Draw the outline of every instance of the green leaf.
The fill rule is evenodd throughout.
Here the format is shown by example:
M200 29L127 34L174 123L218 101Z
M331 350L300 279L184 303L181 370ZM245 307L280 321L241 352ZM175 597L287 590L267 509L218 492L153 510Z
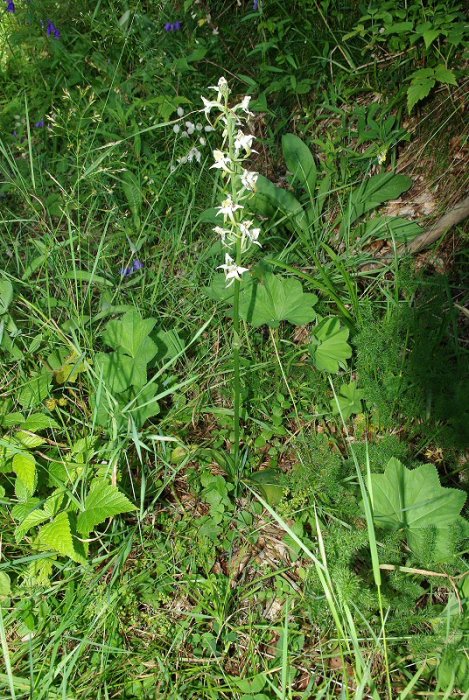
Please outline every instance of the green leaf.
M111 353L98 353L95 358L96 367L99 372L102 372L103 379L108 389L113 393L120 393L132 386L139 388L143 387L146 383L147 379L147 365L144 354L135 358L118 351Z
M437 81L446 84L457 86L457 81L453 71L447 69L445 65L441 64L435 67L434 72L435 77Z
M138 356L148 362L157 354L157 348L154 342L148 337L156 323L156 319L152 318L142 319L138 311L133 310L124 314L121 319L115 319L110 321L106 326L103 336L103 340L107 345L116 350L120 348L126 353L135 359Z
M409 115L416 103L427 97L436 82L434 78L429 78L421 80L413 81L407 91L407 106Z
M42 509L35 509L26 516L21 524L17 526L14 532L15 540L18 544L27 532L32 528L50 519L50 514Z
M362 413L362 400L364 397L364 392L356 388L356 382L350 382L350 385L342 385L338 395L330 402L331 406L332 412L335 415L339 414L339 408L342 416L345 421L349 419L352 414Z
M10 305L13 298L13 287L10 281L6 279L0 279L0 316L6 313Z
M32 408L36 406L49 396L51 384L51 375L47 372L43 372L43 373L36 375L23 385L19 392L17 399L20 404L23 408Z
M377 207L384 202L397 198L411 187L412 183L412 179L404 175L398 175L386 172L375 175L364 181L357 189L352 192L349 208L344 218L344 224L349 225L365 213Z
M175 330L170 330L166 331L161 329L153 336L157 349L157 353L155 358L157 363L161 364L175 357L179 354L184 351L185 345L184 341Z
M240 294L240 317L256 327L266 324L273 328L278 327L281 321L285 320L295 325L305 325L315 319L316 313L313 307L319 299L313 294L304 293L301 283L297 279L277 276L272 273L266 272L262 282L256 280L251 287Z
M341 327L338 317L329 317L325 319L316 327L310 348L314 363L319 370L335 373L342 367L346 367L346 360L352 356L352 347L348 344L349 330L345 327Z
M37 483L36 463L34 458L31 454L23 453L16 453L12 460L12 468L17 476L17 482L15 486L15 490L19 496L19 490L27 492L27 497L33 496Z
M37 447L45 443L46 441L45 439L31 432L22 430L16 432L14 436L17 441L25 448L30 449Z
M79 563L86 563L84 556L77 551L71 529L70 516L69 512L63 511L57 515L53 521L45 525L39 530L35 543L38 549L42 551L54 551L66 556Z
M79 514L77 524L78 532L85 537L98 525L105 521L108 518L118 514L134 511L137 508L116 487L110 484L103 479L95 479L91 484L89 492L85 500L84 511Z
M384 474L371 474L371 486L373 499L373 514L376 525L385 529L404 530L410 547L418 553L421 549L421 531L426 528L444 529L456 522L466 499L465 493L457 489L441 487L436 466L429 464L423 465L413 470L408 470L398 459L392 458L388 462Z
M47 429L55 428L59 428L58 423L51 417L45 414L40 413L36 413L31 415L21 424L21 429L35 432Z
M11 591L11 583L10 578L8 574L0 570L0 600L10 595Z
M283 219L283 224L292 226L306 232L308 227L305 213L300 203L289 191L276 186L262 175L259 175L256 182L256 188L254 196L249 200L249 206L256 212L264 216L270 216L281 215Z
M423 231L418 223L401 217L376 216L365 223L360 240L362 246L368 238L372 238L375 240L387 240L391 239L399 243L409 242Z
M160 410L158 402L154 398L157 392L157 387L155 383L153 383L138 392L138 396L136 400L128 410L138 429L140 429L148 419L159 414ZM131 400L129 396L127 400Z
M423 32L422 35L425 45L426 49L428 49L435 39L440 35L440 31L430 29L428 30Z
M283 136L282 141L282 147L288 169L292 173L293 177L292 181L298 180L302 185L311 198L314 193L316 184L317 172L316 164L313 156L310 150L302 140L291 132Z

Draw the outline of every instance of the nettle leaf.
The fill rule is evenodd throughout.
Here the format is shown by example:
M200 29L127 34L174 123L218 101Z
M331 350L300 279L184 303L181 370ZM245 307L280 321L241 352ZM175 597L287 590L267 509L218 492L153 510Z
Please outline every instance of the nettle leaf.
M156 323L156 319L152 318L142 319L138 311L133 310L126 313L119 319L113 319L106 326L103 336L103 340L107 345L116 350L120 348L131 357L136 358L137 356L144 357L147 363L157 354L157 347L153 341L148 337Z
M393 458L388 461L384 474L371 474L371 484L373 499L373 515L377 526L394 530L403 529L410 547L417 552L422 548L422 531L427 528L444 529L456 523L466 499L465 493L459 489L447 488L441 486L437 470L434 465L426 464L412 470L407 469L399 460Z
M108 518L118 514L134 511L137 508L116 487L110 484L103 479L95 479L91 484L89 492L85 500L84 509L78 516L77 525L78 532L85 537L98 525L105 521Z
M428 95L434 86L436 81L434 77L428 77L428 78L413 80L407 91L407 106L409 114L417 103L428 96Z
M16 495L23 500L33 495L37 484L37 480L36 463L34 458L31 454L23 453L16 453L12 460L12 470L16 473L17 477L15 488Z
M84 556L77 550L71 528L70 515L68 512L64 511L57 515L53 521L43 526L39 531L35 541L36 547L43 551L54 551L66 556L79 563L86 563Z
M440 64L435 67L434 72L435 77L437 81L446 84L457 86L457 81L453 71L449 70L444 64Z
M339 407L340 409L340 413L345 421L349 419L352 414L362 413L362 400L364 397L364 391L357 389L356 382L350 382L350 385L342 385L338 395L330 402L331 406L332 412L335 415L339 414Z
M349 329L340 325L338 317L329 317L322 320L315 329L312 341L310 345L310 350L312 357L317 369L333 373L338 372L339 367L346 368L346 360L352 356L352 349L347 341L349 336Z
M243 291L240 296L240 317L256 327L266 324L270 327L275 328L279 326L280 322L285 320L295 325L305 325L316 318L314 307L318 300L316 294L304 293L301 283L296 279L277 276L272 273L266 273L261 281L254 281L252 287Z
M314 158L310 150L304 142L297 136L291 133L283 135L282 142L282 147L287 166L293 177L292 181L298 180L302 185L308 194L312 196L315 190L317 175L317 170Z

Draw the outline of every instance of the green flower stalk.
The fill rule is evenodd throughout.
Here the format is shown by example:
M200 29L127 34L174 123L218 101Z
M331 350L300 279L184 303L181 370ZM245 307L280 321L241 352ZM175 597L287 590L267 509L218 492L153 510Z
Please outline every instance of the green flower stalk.
M214 231L221 239L223 245L227 250L225 254L225 262L217 267L225 272L227 287L233 285L233 340L232 345L233 377L234 438L232 450L233 471L239 478L240 470L240 421L241 407L240 355L241 347L239 309L241 277L249 269L242 266L243 257L252 245L260 246L259 237L260 229L255 227L252 220L244 218L245 202L253 195L258 174L245 169L243 163L252 154L253 135L244 133L241 128L249 116L253 116L249 109L250 96L245 96L241 102L229 107L230 90L226 79L221 77L217 86L209 88L217 91L216 100L208 100L202 97L205 115L213 128L222 127L222 147L213 151L214 164L210 167L220 170L222 183L222 200L217 212L218 216L223 217L223 225L215 226ZM211 122L212 111L218 113Z

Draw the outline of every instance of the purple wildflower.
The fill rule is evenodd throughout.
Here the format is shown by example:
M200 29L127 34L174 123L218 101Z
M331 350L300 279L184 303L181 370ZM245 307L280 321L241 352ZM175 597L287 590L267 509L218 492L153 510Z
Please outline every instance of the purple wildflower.
M7 2L6 11L11 13L15 13L16 10L15 5L13 0L6 0Z
M17 138L18 134L16 129L14 131L13 129L12 135L15 137L13 138Z
M259 8L259 0L253 0L253 11L257 11Z
M132 265L128 267L125 267L120 269L120 275L123 277L127 277L140 270L144 267L144 263L138 259L135 259Z
M61 35L60 31L56 26L51 20L48 20L46 31L47 32L47 36L53 36L57 39L58 39L62 36Z
M42 120L40 120L34 124L35 128L43 128L45 126L45 122L43 118Z
M182 23L181 21L177 21L173 23L166 23L164 26L165 31L169 32L173 31L177 31L181 29L182 27Z

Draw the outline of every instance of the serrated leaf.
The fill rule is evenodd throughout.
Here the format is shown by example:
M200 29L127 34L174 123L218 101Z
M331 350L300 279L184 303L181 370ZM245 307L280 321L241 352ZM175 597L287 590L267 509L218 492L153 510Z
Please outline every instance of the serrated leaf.
M22 430L26 430L34 432L40 431L46 429L59 428L58 423L51 417L45 414L40 413L36 413L31 415L23 422L21 426Z
M8 428L23 424L25 420L24 416L19 412L12 412L2 417L0 424L3 428Z
M407 469L399 460L393 458L388 461L384 474L371 474L371 486L373 501L373 515L376 525L385 529L404 530L410 547L418 552L421 546L420 533L423 529L430 527L438 529L443 529L455 523L466 500L466 494L461 490L441 487L437 470L434 465L426 464L412 470Z
M427 97L436 82L434 78L428 78L426 79L420 80L413 82L407 91L407 107L409 115L416 103Z
M262 281L255 281L252 286L240 294L240 317L256 327L266 324L270 327L274 328L278 327L281 321L287 321L295 325L305 325L315 319L316 313L313 307L317 303L318 299L314 294L304 293L301 283L297 280L292 278L286 278L267 272Z
M49 396L51 384L51 375L48 373L43 373L36 375L23 385L18 394L17 399L23 408L32 408L36 406Z
M15 540L18 544L27 532L32 528L50 519L50 515L42 509L35 509L27 515L27 516L20 525L18 525L14 532Z
M434 68L434 73L436 80L442 83L457 86L457 81L453 71L447 69L445 65L440 64Z
M97 526L112 516L136 510L136 507L114 486L110 484L103 479L95 479L90 486L90 490L85 500L84 509L78 516L77 527L79 533L85 537Z
M126 313L119 319L113 319L106 326L103 336L103 340L107 345L116 350L120 348L126 353L134 358L143 356L147 363L157 354L157 347L148 337L156 323L156 319L152 318L142 319L138 311L133 310Z
M11 513L14 519L21 522L34 510L38 507L40 503L40 499L36 497L33 497L24 502L16 504L12 509Z
M15 485L15 490L18 496L20 490L23 497L22 489L30 496L32 496L35 490L37 482L36 462L32 455L24 453L16 453L12 460L12 470L17 474L17 482Z
M348 343L349 331L347 327L342 327L337 317L329 317L325 319L316 327L310 349L316 367L320 370L334 373L338 372L339 367L344 367L346 362L352 355L352 348Z
M45 439L29 431L21 430L16 432L14 436L17 441L24 447L30 449L37 447L45 443L46 441Z
M307 146L299 137L291 133L283 135L282 142L282 147L287 166L293 177L292 181L298 180L310 196L313 196L315 190L317 174L316 164L313 156L310 150Z
M364 391L357 389L356 382L350 382L350 385L342 385L338 395L330 402L331 406L332 412L335 415L339 414L339 407L340 409L340 413L345 421L349 419L352 414L362 413L362 400L364 397Z
M428 49L433 42L440 34L440 32L436 30L428 29L422 33L422 35L425 45L426 49Z
M66 556L79 563L86 563L86 560L76 549L71 529L70 516L69 512L63 511L57 515L53 521L45 525L39 530L35 543L38 549L42 551L54 551Z

